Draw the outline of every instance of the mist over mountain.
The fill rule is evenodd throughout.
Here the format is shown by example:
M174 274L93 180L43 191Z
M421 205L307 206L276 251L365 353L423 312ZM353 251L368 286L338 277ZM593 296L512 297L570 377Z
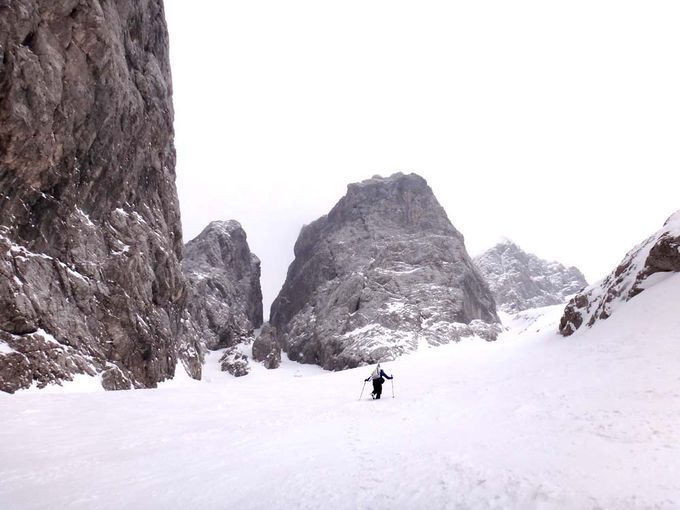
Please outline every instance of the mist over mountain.
M503 227L591 269L631 235L677 197L677 89L672 54L680 45L676 7L591 3L487 3L309 2L171 2L192 43L188 52L173 35L173 61L187 65L195 87L186 97L193 117L178 116L178 132L190 132L199 143L182 151L182 196L193 239L183 243L175 181L173 94L163 0L0 0L0 510L326 509L680 509L680 340L680 210L600 280L589 287L578 269L542 260L507 240L471 261L468 246ZM271 321L264 324L261 273L280 275L296 236L293 261L271 310ZM365 168L389 168L404 163L420 168L429 178L403 173L366 179Z

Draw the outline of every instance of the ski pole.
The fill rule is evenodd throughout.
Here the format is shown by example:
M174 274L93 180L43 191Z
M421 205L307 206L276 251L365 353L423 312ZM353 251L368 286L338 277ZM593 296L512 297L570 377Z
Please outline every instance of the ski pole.
M366 381L364 381L359 399L360 400L361 400L363 393L366 383Z
M393 378L391 381L392 385L391 383L392 389L392 396L394 399L394 389Z

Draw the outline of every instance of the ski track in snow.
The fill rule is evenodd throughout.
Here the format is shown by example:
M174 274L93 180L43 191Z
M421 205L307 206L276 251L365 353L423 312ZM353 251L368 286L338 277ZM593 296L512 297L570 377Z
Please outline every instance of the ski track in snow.
M387 373L395 373L393 399L391 381L386 381L381 401L370 400L370 382L357 400L369 367L335 373L286 361L274 372L254 364L251 374L240 379L218 372L216 359L209 358L202 383L179 377L155 390L77 393L67 385L62 392L25 391L12 396L0 393L0 509L8 509L419 509L680 509L680 341L680 313L680 275L674 275L631 300L621 312L592 328L565 339L555 333L561 307L548 307L507 319L510 330L494 343L475 340L426 349L383 365Z

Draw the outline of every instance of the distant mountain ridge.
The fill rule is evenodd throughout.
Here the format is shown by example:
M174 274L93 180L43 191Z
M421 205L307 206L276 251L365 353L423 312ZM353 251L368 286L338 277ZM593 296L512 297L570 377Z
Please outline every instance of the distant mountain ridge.
M579 269L575 267L566 267L558 262L544 260L523 250L512 241L506 239L473 259L475 264L488 283L499 309L508 313L514 313L528 309L564 303L574 294L587 285L587 281Z

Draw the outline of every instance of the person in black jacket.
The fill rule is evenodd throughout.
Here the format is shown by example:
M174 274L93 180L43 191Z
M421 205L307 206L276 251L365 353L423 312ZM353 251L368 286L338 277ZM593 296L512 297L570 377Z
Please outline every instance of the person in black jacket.
M372 380L373 387L373 391L371 394L373 399L380 399L382 391L382 385L384 382L384 378L393 379L393 376L388 376L381 368L379 363L372 373L365 381L366 382Z

